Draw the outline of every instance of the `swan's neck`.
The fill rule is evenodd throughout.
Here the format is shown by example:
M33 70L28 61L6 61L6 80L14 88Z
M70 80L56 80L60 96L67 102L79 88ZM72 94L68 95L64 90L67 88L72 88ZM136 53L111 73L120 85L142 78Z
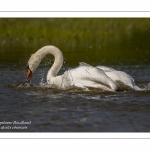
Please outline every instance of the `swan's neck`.
M63 64L63 55L62 53L57 47L53 46L47 46L43 47L36 52L35 54L38 58L39 60L38 64L40 63L44 56L48 54L52 54L54 56L55 60L52 66L48 72L47 76L47 80L53 77L57 76L57 74L62 66Z

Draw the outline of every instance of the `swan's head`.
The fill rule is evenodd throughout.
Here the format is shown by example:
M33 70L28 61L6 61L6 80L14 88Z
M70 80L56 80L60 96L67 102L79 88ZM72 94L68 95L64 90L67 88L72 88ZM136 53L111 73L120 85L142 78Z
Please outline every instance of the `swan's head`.
M27 71L26 82L30 82L32 76L32 72L29 67L29 65L27 65Z
M32 74L36 69L41 61L41 56L36 54L37 53L33 54L32 54L28 62L27 67L27 71L26 82L30 82L32 75Z

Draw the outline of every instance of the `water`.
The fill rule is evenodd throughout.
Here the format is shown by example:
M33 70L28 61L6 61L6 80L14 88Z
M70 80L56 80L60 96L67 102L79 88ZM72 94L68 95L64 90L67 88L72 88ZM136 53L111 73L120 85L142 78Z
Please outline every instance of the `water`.
M15 65L7 65L3 64L0 68L0 90L0 122L4 122L0 127L0 132L70 132L150 132L150 90L149 83L150 65L125 65L111 66L115 69L124 71L132 76L135 80L136 84L140 87L146 89L143 91L128 91L108 92L104 92L97 90L92 90L87 92L77 89L73 89L65 91L61 91L57 89L48 88L44 86L46 81L46 75L49 67L40 66L33 76L32 83L30 86L25 85L24 81L25 81L26 72L22 67L18 67ZM69 66L61 68L60 74L67 70ZM8 122L13 122L10 124L5 124ZM24 124L24 122L29 122L29 124ZM13 121L21 123L23 124L18 124Z

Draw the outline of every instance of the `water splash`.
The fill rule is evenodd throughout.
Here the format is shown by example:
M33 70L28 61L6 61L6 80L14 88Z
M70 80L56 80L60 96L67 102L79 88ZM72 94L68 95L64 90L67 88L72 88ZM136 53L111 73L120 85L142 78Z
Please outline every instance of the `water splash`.
M147 91L150 91L150 83L147 84L149 85L146 85L144 89Z
M41 86L45 85L44 78L44 72L42 72L41 75L41 79L39 83L40 87Z
M44 65L43 64L42 69L39 69L34 75L37 77L32 79L34 84L29 83L25 83L9 84L8 87L10 88L25 89L42 90L53 90L51 89L57 90L61 92L63 91L66 92L84 93L103 93L108 92L98 89L88 88L88 90L84 88L78 88L73 84L72 69L65 68L65 65L63 69L64 70L60 70L60 74L63 74L62 82L61 87L57 87L52 85L53 84L47 84L45 76L46 76L48 68L47 67L49 63L47 65L47 60ZM145 81L143 82L142 83L139 78L139 81L138 86L135 86L134 90L128 89L124 90L127 91L150 91L150 83L146 83L144 82L148 82L148 78L146 75L147 78L146 79L144 78ZM83 62L80 62L78 67L85 66L85 70L88 74L89 73L88 68L90 65ZM101 66L102 68L106 70L104 67L105 66ZM124 70L128 70L126 67ZM68 84L68 88L63 88L66 87L67 87ZM134 72L131 74L135 74ZM131 70L133 70L132 67ZM142 85L139 84L143 83L142 84ZM148 85L143 85L146 84ZM119 67L118 69L120 69ZM143 71L143 68L142 69ZM68 71L65 71L66 70Z
M84 93L91 94L104 94L108 95L111 94L115 94L115 93L117 94L122 92L123 91L110 92L112 91L106 91L99 89L92 88L88 88L88 90L82 89L83 88L78 88L74 86L71 86L70 88L63 90L62 88L60 89L59 87L53 86L43 82L41 82L42 80L42 78L39 85L34 85L29 83L25 83L9 84L6 86L9 88L13 88L23 90L41 91L57 91L59 93L63 93L61 92L65 93L84 94ZM130 90L128 91L124 90L123 92L136 92L150 91L150 83L147 84L149 85L145 85L142 87L135 86L135 89L134 90Z

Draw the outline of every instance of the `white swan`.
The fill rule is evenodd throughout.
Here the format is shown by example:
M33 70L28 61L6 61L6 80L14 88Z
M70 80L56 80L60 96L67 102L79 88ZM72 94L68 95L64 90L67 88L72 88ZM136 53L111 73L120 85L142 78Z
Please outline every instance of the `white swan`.
M50 54L54 55L55 59L54 63L48 72L47 77L47 83L51 86L55 86L61 89L68 89L72 87L76 87L88 90L88 88L96 88L108 91L124 90L129 88L134 89L136 86L132 77L131 77L127 74L123 72L114 70L114 69L102 66L100 66L94 67L84 63L80 64L79 67L65 71L63 75L56 76L62 66L63 62L63 55L62 53L57 47L53 46L45 46L40 49L34 54L32 54L28 62L27 69L27 73L26 82L29 82L32 74L36 69L45 55Z

